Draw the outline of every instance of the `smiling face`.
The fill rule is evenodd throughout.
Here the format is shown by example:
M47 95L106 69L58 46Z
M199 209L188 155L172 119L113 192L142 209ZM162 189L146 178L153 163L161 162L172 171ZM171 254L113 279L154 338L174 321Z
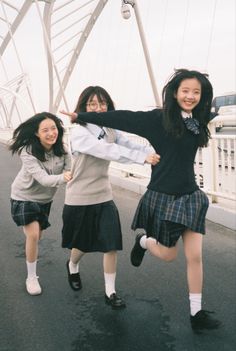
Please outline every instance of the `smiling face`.
M58 131L57 127L55 123L52 119L48 118L46 119L44 119L39 125L38 131L35 135L39 138L40 142L42 145L46 150L50 150L55 143L56 143L58 136Z
M191 113L193 109L197 106L201 98L201 85L199 81L195 78L191 78L189 79L184 79L180 84L175 95L177 102L183 111L188 112L186 113Z

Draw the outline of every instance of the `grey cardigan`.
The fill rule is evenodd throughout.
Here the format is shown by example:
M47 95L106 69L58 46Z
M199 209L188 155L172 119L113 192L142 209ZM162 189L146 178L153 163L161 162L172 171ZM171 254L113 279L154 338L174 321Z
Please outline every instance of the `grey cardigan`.
M46 161L42 162L32 155L27 152L24 148L20 156L22 162L22 166L11 186L11 198L16 200L37 202L42 203L49 203L53 198L59 185L65 183L63 175L63 171L70 170L71 164L71 156L67 154L60 157L54 155L53 151L46 153Z

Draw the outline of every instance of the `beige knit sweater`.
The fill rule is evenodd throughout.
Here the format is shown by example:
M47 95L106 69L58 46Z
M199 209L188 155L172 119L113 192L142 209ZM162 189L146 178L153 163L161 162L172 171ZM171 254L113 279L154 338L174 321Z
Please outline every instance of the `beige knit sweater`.
M138 144L132 142L120 132L112 129L104 128L106 134L104 138L99 140L98 137L101 132L101 127L88 124L85 126L76 125L71 131L70 137L72 156L72 167L73 179L67 183L65 197L65 204L70 205L89 205L96 204L108 201L112 199L112 191L109 179L108 171L110 161L115 161L125 163L135 163L144 164L147 155L155 151L150 147Z

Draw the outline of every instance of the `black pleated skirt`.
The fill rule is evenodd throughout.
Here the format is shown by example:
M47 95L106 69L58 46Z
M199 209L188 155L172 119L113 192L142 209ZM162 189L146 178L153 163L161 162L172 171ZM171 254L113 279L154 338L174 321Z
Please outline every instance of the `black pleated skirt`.
M64 205L63 212L62 247L70 249L76 248L84 252L108 252L114 250L122 250L122 235L119 214L116 205L112 200L104 203L94 205L78 206Z
M187 228L198 233L205 234L205 219L207 210L209 205L209 201L205 193L199 189L192 193L180 196L169 195L150 190L145 193L141 199L135 213L131 228L135 230L139 228L145 229L146 233L148 237L153 237L164 246L169 247L175 246L178 240Z

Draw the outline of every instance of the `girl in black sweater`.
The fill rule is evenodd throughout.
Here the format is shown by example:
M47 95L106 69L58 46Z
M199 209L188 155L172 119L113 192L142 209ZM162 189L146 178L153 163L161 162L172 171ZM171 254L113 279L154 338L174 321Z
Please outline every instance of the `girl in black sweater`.
M211 118L211 103L213 95L213 88L206 75L196 71L181 69L175 72L164 87L162 95L163 99L163 109L155 109L151 111L141 111L135 112L118 110L105 113L82 113L78 115L74 113L61 112L70 116L72 122L87 122L117 129L136 134L147 139L161 157L161 161L153 167L150 182L145 193L141 199L136 211L132 224L132 229L143 228L147 234L137 234L131 254L131 262L135 267L140 266L144 256L147 251L158 258L170 262L176 258L178 249L177 242L182 236L187 265L187 277L189 290L190 308L190 320L193 330L210 329L217 329L221 323L212 317L211 312L202 309L202 292L203 278L202 255L202 239L205 232L205 218L209 203L207 196L201 191L196 183L194 169L194 161L198 148L207 146L210 135L208 124Z

